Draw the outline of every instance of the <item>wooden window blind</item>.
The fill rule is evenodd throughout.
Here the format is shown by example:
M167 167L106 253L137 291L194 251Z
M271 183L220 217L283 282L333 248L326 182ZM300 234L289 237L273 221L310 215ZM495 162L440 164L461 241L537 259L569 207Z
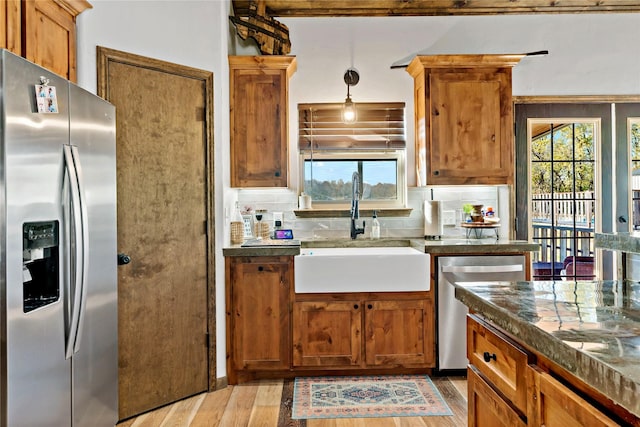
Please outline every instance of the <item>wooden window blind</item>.
M299 124L299 141L298 146L300 151L317 150L378 150L383 149L394 150L406 148L405 123L405 103L357 103L357 122L349 124L342 123L342 103L326 103L298 104Z

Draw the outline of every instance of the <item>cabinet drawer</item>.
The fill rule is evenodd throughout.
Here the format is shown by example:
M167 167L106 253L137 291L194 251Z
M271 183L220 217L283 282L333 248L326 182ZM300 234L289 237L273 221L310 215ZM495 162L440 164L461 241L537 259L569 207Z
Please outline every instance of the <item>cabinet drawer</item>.
M470 364L474 366L524 415L526 412L526 385L525 369L531 358L531 355L508 338L475 316L469 315L467 319L467 354Z
M498 395L496 391L483 380L478 374L475 366L468 366L468 423L469 427L523 427L526 425L517 413Z
M546 373L543 372L538 374L537 378L539 395L537 401L539 406L535 409L540 420L540 425L547 427L578 427L582 426L599 427L605 427L618 426L621 425L613 421L593 406Z

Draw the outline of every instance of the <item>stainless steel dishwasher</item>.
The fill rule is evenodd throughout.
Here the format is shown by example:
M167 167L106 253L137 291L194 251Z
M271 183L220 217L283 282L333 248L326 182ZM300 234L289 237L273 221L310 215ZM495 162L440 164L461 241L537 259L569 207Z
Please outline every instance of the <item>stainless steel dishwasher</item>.
M525 281L525 257L521 255L494 255L490 256L461 256L437 257L438 278L437 289L438 296L437 313L437 336L438 358L437 367L438 371L449 370L461 370L467 368L466 345L466 316L468 312L467 307L455 298L455 289L452 284L456 282L516 281Z

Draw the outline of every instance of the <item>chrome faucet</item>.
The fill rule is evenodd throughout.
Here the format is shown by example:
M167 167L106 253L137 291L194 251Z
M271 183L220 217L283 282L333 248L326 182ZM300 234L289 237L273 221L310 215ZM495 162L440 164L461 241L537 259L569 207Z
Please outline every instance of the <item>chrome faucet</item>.
M356 220L359 219L359 210L360 188L360 178L359 174L356 170L352 176L352 195L351 208L350 212L351 220L350 235L351 239L356 239L358 234L364 234L365 228L365 223L363 220L362 228L357 227Z

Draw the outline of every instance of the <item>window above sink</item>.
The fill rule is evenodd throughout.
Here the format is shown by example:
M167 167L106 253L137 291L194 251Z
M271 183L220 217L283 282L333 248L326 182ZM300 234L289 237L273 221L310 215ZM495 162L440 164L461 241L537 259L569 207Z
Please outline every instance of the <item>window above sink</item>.
M352 173L358 171L361 178L361 209L401 209L406 207L407 183L406 185L404 103L361 103L356 105L359 120L355 123L349 124L341 122L341 104L299 104L299 190L312 197L313 209L332 210L348 209L351 201L352 193Z

